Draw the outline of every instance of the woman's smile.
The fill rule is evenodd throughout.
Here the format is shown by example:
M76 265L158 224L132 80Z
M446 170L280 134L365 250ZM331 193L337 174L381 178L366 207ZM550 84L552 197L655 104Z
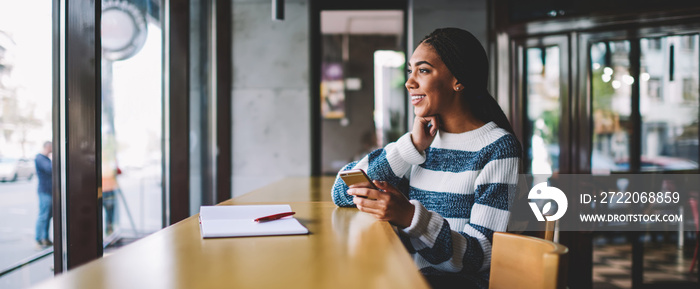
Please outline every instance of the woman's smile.
M416 106L419 103L425 98L425 94L411 94L411 101L412 105Z

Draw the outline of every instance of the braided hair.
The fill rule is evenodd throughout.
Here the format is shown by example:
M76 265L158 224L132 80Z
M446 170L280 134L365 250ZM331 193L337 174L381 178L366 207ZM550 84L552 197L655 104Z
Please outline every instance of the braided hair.
M471 113L478 119L486 123L492 121L502 128L514 135L514 131L509 121L497 102L489 93L487 89L489 68L488 58L484 49L478 39L469 32L458 28L440 28L427 35L421 42L429 45L433 48L449 70L464 87L464 95Z

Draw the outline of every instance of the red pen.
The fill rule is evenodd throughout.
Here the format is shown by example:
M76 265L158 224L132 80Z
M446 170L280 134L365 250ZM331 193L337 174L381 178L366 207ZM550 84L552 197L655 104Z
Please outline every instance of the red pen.
M253 220L256 222L264 222L276 220L289 216L293 215L296 213L294 212L284 212L286 213L281 213L267 216L261 217Z

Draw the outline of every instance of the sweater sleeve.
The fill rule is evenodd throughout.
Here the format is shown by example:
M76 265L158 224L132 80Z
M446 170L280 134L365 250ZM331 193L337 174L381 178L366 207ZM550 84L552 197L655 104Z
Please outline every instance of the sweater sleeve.
M516 186L520 152L516 139L512 138L516 142L508 144L505 151L497 150L485 160L488 160L476 177L474 191L474 203L470 210L468 215L464 216L467 220L465 225L452 228L446 219L439 214L428 210L417 200L411 200L415 207L414 217L409 227L402 230L410 238L411 247L429 264L417 264L422 268L429 266L444 272L463 273L481 272L488 271L490 267L491 244L494 231L506 231L509 215L508 206L509 194L513 193Z
M388 144L385 148L375 150L357 162L352 162L341 169L341 171L352 169L363 169L371 179L376 180L386 181L398 188L405 193L408 191L400 189L407 186L406 176L412 165L417 165L425 162L425 154L417 151L412 142L410 132L400 137L396 142ZM338 173L332 191L333 200L336 205L345 207L354 206L353 197L347 194L348 187L339 176Z

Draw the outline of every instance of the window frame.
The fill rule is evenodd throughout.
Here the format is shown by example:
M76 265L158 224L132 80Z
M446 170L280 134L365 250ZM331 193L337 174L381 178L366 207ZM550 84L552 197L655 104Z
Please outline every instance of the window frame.
M103 256L101 176L101 63L101 1L82 1L52 0L52 89L53 179L54 271L56 275ZM191 0L183 1L162 0L159 7L163 29L163 97L162 185L163 227L177 222L190 216L189 159L189 76L190 72L189 53L189 17ZM231 107L231 5L229 1L213 1L214 21L211 42L216 51L217 63L212 81L215 103L210 104L217 114L213 120L216 134L216 175L212 181L217 184L214 194L218 203L231 197Z

